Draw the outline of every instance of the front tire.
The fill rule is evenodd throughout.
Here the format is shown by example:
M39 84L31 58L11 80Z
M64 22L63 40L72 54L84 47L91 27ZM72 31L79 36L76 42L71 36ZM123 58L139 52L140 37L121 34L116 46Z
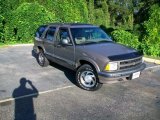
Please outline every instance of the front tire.
M40 66L45 67L49 65L49 61L48 60L45 56L44 52L41 50L40 50L37 57L37 60Z
M99 89L99 87L100 89L102 85L103 84L99 83L99 80L96 72L92 66L88 64L85 64L81 66L80 67L77 71L76 76L76 80L79 87L85 90L90 91L94 91Z

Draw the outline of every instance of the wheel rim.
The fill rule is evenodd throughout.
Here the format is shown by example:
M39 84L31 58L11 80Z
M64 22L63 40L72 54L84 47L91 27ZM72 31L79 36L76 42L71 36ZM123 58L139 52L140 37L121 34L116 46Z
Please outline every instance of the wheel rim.
M40 63L42 64L44 61L44 55L41 53L40 53L38 58Z
M95 86L96 82L96 78L93 72L91 71L83 71L80 76L80 80L83 86L84 85L86 87L90 88L94 86Z

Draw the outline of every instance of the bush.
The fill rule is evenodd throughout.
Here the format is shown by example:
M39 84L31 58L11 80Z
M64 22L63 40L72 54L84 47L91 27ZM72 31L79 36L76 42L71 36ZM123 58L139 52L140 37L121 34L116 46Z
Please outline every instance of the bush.
M143 45L144 49L143 50L145 54L150 55L157 57L160 57L160 11L159 13L160 9L159 5L153 5L150 10L149 13L149 20L144 22L145 33L142 43L143 41Z
M94 15L96 19L94 23L94 24L99 25L105 25L105 23L106 19L101 19L104 17L104 13L102 9L96 9L94 10L95 14L96 15Z
M4 43L3 42L3 38L4 34L3 31L4 33L3 28L3 22L4 18L1 14L0 16L0 42Z
M85 1L86 0L80 0L77 2L74 1L76 0L54 0L53 7L54 5L54 10L56 14L55 15L58 22L85 22L85 24L88 20L88 14L87 5Z
M38 26L44 24L48 22L53 22L55 21L55 17L54 13L52 13L46 10L45 7L44 7L37 3L22 3L18 8L11 12L10 16L8 17L9 19L7 23L6 22L5 31L5 42L13 42L13 43L17 41L18 42L31 42L33 38L35 32Z
M132 47L136 49L139 49L140 42L138 41L138 37L134 35L129 32L122 30L116 30L111 33L113 37L114 40L119 43L123 44L127 46Z

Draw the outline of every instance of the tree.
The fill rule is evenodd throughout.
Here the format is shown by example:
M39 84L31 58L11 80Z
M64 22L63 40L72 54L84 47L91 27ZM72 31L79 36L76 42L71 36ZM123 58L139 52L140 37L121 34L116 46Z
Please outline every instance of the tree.
M85 0L79 0L79 2L75 2L74 0L54 0L54 7L53 5L54 9L55 15L57 19L58 22L87 22L88 20L88 15L87 4L83 1Z
M127 29L125 30L129 29L132 30L133 28L133 4L132 0L109 0L108 2L109 6L109 10L111 17L111 24L113 27Z
M149 13L149 20L144 22L145 33L142 43L143 41L144 52L149 55L158 56L160 56L160 11L159 13L160 9L160 6L158 4L154 4L156 5L151 6Z
M102 18L105 20L105 24L103 24L107 27L111 26L110 25L110 17L109 8L107 2L105 0L103 1L102 2L102 9L104 13L104 18L102 16L101 20Z
M89 23L92 23L92 25L95 21L95 15L94 4L94 0L87 0L88 10L88 19Z
M134 23L136 24L140 24L144 22L146 20L148 20L149 16L148 12L150 8L152 5L160 3L159 0L133 0L134 6L134 12L135 10L134 15Z
M3 25L4 18L1 14L0 16L0 42L3 43L4 41L4 23Z
M39 25L46 24L46 23L55 21L55 15L52 11L52 13L46 10L46 8L42 6L38 3L28 3L24 2L16 9L11 12L10 15L9 19L5 26L4 30L5 34L5 42L10 41L15 42L13 41L25 42L32 41L34 34Z

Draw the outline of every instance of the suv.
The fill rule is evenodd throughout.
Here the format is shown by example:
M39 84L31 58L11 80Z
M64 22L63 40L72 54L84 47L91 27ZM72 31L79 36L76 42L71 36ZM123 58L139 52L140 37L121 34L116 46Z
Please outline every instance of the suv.
M134 79L139 77L141 72L147 66L143 62L142 58L142 54L141 54L134 49L114 42L111 39L103 30L96 26L89 24L79 24L53 24L43 25L38 28L35 35L34 45L33 49L37 54L37 60L39 65L43 67L49 65L49 61L57 63L63 66L76 71L76 81L78 86L86 90L91 91L99 89L103 83L108 83L123 80L124 77L130 80Z

